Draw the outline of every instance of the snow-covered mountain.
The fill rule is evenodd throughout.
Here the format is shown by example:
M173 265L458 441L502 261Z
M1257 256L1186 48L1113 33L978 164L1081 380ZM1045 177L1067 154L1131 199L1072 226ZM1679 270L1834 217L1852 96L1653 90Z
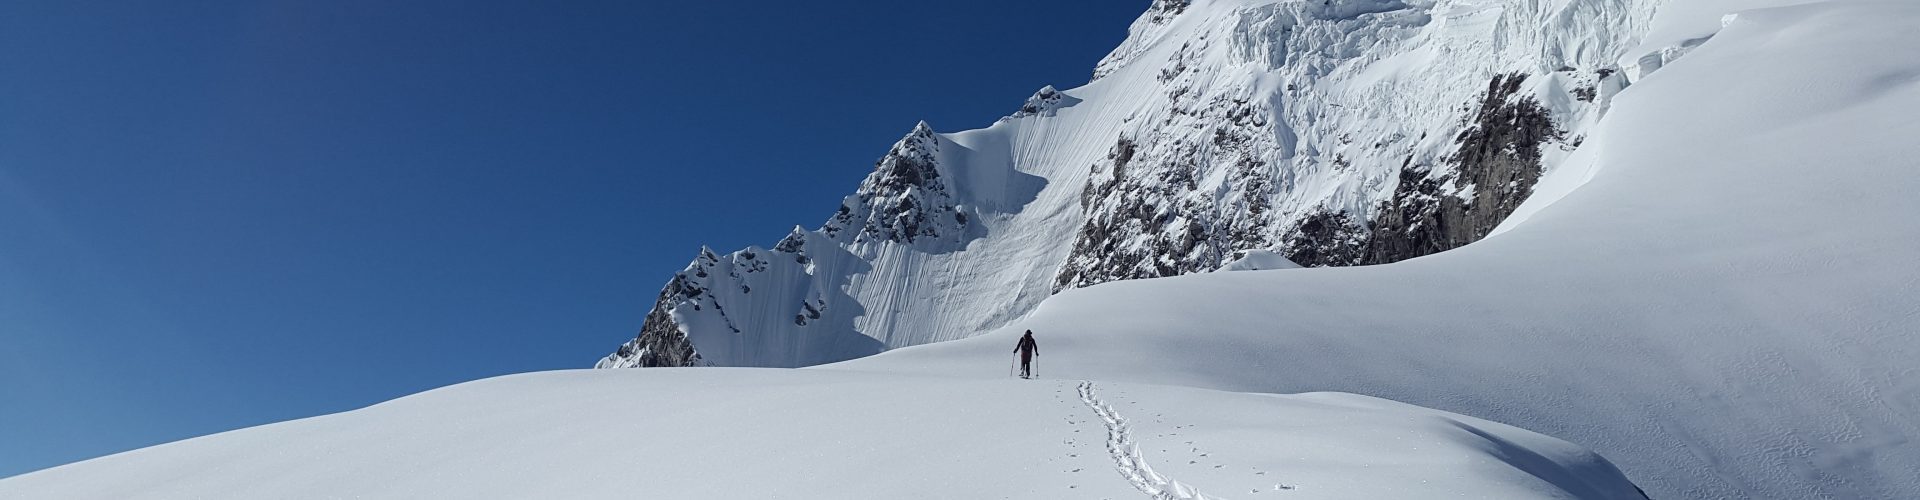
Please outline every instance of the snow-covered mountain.
M1565 162L1621 90L1653 67L1668 50L1639 47L1659 0L1158 0L1131 26L1129 38L1096 65L1091 83L1067 91L1045 86L1012 114L986 128L942 135L921 122L879 160L874 171L818 229L797 228L774 246L723 254L706 249L665 287L637 338L598 363L598 367L717 365L793 367L845 360L905 346L963 338L1006 326L1061 290L1118 280L1208 272L1255 251L1271 251L1307 267L1389 263L1461 246L1487 235L1531 193L1539 176Z
M928 216L945 239L897 243L802 234L808 254L853 260L806 276L845 276L824 289L852 302L837 310L871 351L955 338L833 366L864 370L972 375L1001 362L1020 331L1038 330L1058 376L1263 392L1334 390L1372 395L1519 425L1597 448L1658 498L1920 498L1920 335L1920 219L1920 118L1920 3L1882 0L1586 0L1273 2L1218 0L1156 3L1084 87L1041 94L1023 112L984 129L941 135L935 165L960 217ZM1196 273L1244 254L1314 266L1395 262L1388 265L1212 273L1065 289L1119 279ZM801 338L807 330L742 328L731 340ZM687 348L707 352L709 329L676 324ZM669 321L705 321L676 300L666 300ZM755 301L729 294L714 299L730 313ZM980 192L1003 194L992 210L969 200ZM638 366L628 349L600 366ZM717 364L765 362L729 354L708 360ZM991 176L1004 190L982 189L975 175Z
M1055 376L1276 393L1329 390L1371 395L1523 426L1597 449L1655 498L1920 499L1920 259L1920 84L1920 3L1905 1L1677 2L1662 8L1639 47L1626 51L1632 86L1614 95L1605 116L1586 130L1584 143L1540 178L1532 195L1490 237L1466 247L1389 265L1217 273L1112 283L1064 292L1003 330L959 341L905 348L827 368L964 375L1003 361L1021 331L1034 330Z
M0 498L606 497L819 498L1645 498L1825 498L1920 499L1920 217L1920 35L1920 3L1883 0L1273 2L1159 1L1084 88L1041 91L1018 112L986 129L944 135L917 126L822 228L726 256L706 251L668 286L639 340L602 365L787 364L878 354L801 370L733 369L583 370L496 378L423 393L361 410L208 436L0 480ZM1023 330L1037 331L1041 380L1005 380L1009 350ZM1361 160L1405 147L1399 164Z

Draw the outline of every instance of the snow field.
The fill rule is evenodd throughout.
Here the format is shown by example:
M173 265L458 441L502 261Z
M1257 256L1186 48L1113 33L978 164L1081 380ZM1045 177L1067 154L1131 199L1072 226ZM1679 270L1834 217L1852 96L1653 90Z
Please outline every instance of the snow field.
M168 444L0 480L0 498L125 499L386 498L948 498L1143 498L1108 449L1112 426L1132 426L1141 469L1151 467L1229 498L1430 498L1466 495L1478 498L1616 498L1632 489L1611 466L1567 443L1510 427L1374 399L1347 395L1265 396L1165 387L1100 383L1098 391L1073 380L974 380L821 370L721 369L553 371L502 377L448 387L349 412L251 428ZM1533 452L1509 457L1503 443L1521 443Z

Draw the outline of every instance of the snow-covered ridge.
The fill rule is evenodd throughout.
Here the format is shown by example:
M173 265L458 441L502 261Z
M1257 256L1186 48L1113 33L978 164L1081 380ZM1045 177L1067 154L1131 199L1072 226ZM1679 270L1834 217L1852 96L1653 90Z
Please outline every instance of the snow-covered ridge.
M662 295L666 314L650 314L641 335L597 367L656 366L635 353L692 349L706 364L796 367L841 360L894 348L971 336L1021 318L1054 292L1098 283L1212 271L1255 250L1270 250L1309 267L1393 262L1458 247L1489 234L1532 193L1536 180L1564 161L1630 80L1618 63L1640 47L1658 0L1289 0L1160 0L1132 25L1128 39L1096 65L1095 80L1075 89L1042 88L1010 115L983 129L941 135L921 123L877 162L876 169L818 230L792 233L771 251L772 260L719 271L691 266L675 278L703 296ZM771 254L752 248L749 253L700 259L747 263Z

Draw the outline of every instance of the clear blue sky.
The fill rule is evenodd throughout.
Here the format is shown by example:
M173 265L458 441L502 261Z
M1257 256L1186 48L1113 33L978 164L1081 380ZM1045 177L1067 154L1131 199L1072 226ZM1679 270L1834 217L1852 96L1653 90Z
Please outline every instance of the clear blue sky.
M775 242L792 226L822 222L892 142L923 118L944 132L986 126L1043 85L1077 86L1149 1L837 1L643 2L418 0L164 1L11 0L0 4L0 477L187 437L359 407L438 386L507 373L585 367L632 335L662 283L704 244L723 249Z

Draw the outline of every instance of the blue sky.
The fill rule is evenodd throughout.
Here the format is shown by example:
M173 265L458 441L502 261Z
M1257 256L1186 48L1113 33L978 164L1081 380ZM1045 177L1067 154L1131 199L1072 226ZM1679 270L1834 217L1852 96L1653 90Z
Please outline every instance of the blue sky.
M989 125L1042 85L1077 86L1148 2L996 0L879 3L863 1L644 2L415 0L101 2L19 0L0 3L0 477L197 435L349 409L444 385L501 374L587 366L633 334L662 283L703 245L724 249L775 242L793 225L816 226L917 119L947 132Z

